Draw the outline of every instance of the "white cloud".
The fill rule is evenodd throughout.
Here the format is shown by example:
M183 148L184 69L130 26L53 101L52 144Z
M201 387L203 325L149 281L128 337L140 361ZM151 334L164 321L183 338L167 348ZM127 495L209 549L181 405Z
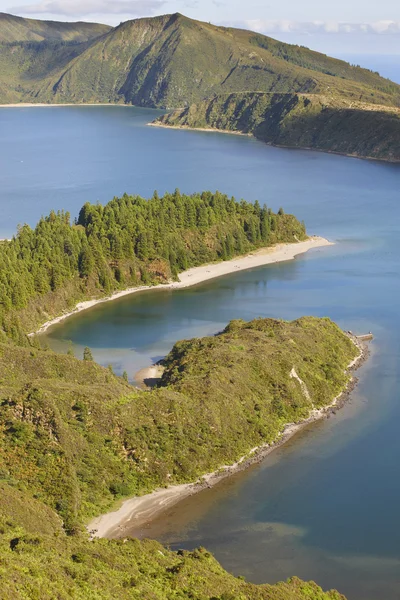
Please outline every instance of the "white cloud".
M141 16L155 13L160 10L167 0L43 0L37 3L18 6L14 6L9 9L10 12L31 15L49 14L70 17L83 17L96 14L123 15Z
M330 34L352 34L357 33L382 34L400 34L400 21L393 21L385 20L369 23L359 23L328 21L316 21L302 22L286 20L247 20L240 23L229 23L230 26L242 27L262 33L271 33L269 34L286 33L317 34L317 33Z

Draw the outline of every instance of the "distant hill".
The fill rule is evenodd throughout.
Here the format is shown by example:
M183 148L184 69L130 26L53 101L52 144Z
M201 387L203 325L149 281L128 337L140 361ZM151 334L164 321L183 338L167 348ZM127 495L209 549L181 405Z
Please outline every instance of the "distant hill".
M193 20L177 14L127 21L114 28L96 24L38 21L0 14L0 103L118 103L179 110L161 121L167 125L216 128L249 133L271 144L311 148L390 160L400 160L399 125L400 85L383 78L379 74L295 45L290 45L251 31L221 27Z
M40 42L47 40L70 42L70 41L83 42L107 33L111 28L110 26L92 23L81 22L73 23L28 19L4 13L0 13L0 43L7 43L33 41Z
M206 128L251 134L261 140L274 145L303 148L310 148L362 157L400 161L400 109L386 106L352 101L338 97L333 99L322 94L278 94L245 93L216 96L192 105L188 108L174 111L160 118L154 123L171 127Z
M57 23L34 21L4 16L0 32L0 40L4 41L0 55L0 102L119 102L151 107L168 108L184 107L215 94L249 91L283 93L322 93L381 104L400 105L400 86L372 72L302 47L289 45L249 31L220 27L190 19L178 14L128 21L111 30L103 26ZM18 30L12 37L13 27Z

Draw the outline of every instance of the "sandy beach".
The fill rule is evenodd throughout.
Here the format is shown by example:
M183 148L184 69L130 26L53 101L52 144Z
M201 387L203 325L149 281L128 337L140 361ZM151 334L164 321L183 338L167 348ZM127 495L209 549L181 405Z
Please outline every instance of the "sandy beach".
M140 370L135 374L134 378L139 387L143 389L148 389L154 386L160 380L165 369L161 364L155 364L148 367L146 367Z
M92 537L120 538L128 535L141 537L143 528L148 522L185 498L217 483L221 480L262 460L270 453L285 443L304 427L326 416L343 405L348 398L356 383L356 379L352 377L346 389L327 406L320 409L313 409L307 419L300 422L287 424L276 442L251 449L246 456L244 456L234 464L222 466L215 472L204 475L195 482L191 483L171 486L159 489L149 494L125 500L118 510L104 514L92 520L86 527ZM348 373L356 370L368 356L368 345L360 341L354 336L349 336L359 349L359 354L347 367Z
M251 133L247 133L239 131L231 130L227 130L215 128L210 128L192 127L184 125L169 125L157 121L153 121L148 123L149 126L170 129L193 131L213 133L219 133L231 135L250 137L256 137Z
M241 270L249 269L261 266L294 259L297 256L306 252L311 249L334 244L322 237L313 236L305 241L287 244L279 244L266 248L226 261L195 267L183 272L179 276L179 281L170 283L151 286L139 286L117 292L107 297L99 298L78 303L74 310L66 313L46 322L36 331L29 334L31 336L43 333L50 327L81 311L86 310L100 303L111 301L130 294L152 289L180 289L196 285L209 280Z
M132 107L134 106L129 104L111 103L53 103L55 104L47 103L14 103L12 104L0 104L0 108L16 108L49 107L55 107L86 106L91 107L96 106L117 106Z

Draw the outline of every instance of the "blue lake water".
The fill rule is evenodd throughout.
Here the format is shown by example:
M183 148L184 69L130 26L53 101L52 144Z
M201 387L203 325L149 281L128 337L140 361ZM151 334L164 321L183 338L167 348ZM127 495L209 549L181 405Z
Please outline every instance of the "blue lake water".
M44 338L52 347L66 350L70 339L78 355L87 344L101 364L112 364L118 373L126 369L131 377L139 369L166 354L176 340L218 332L230 319L269 316L292 319L307 314L332 317L344 328L359 332L374 331L371 360L360 370L360 385L345 408L333 417L308 428L269 457L263 463L175 506L167 515L151 524L145 533L175 547L208 546L227 569L257 582L274 582L294 574L340 590L352 600L397 600L400 596L400 436L398 432L400 420L400 264L398 244L400 229L400 166L311 152L276 149L246 137L178 131L146 127L155 111L118 107L0 109L0 237L11 236L20 221L32 223L52 208L65 208L75 216L84 201L105 201L124 192L147 195L179 187L183 192L215 188L249 200L259 199L275 209L281 206L305 220L309 231L336 240L336 246L315 250L293 261L237 273L184 290L144 292L101 305L73 317L51 329Z

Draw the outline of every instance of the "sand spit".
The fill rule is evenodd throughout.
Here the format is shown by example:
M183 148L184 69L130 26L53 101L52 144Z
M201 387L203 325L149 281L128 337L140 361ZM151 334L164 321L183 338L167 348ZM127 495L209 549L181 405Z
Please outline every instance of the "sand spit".
M332 413L341 408L349 397L357 382L356 378L352 376L346 389L327 406L320 409L312 409L308 418L300 422L287 424L276 442L251 449L248 454L232 465L221 466L217 471L204 475L197 482L172 486L156 490L150 494L138 497L134 497L124 501L118 510L100 516L92 520L87 527L91 537L105 537L111 539L125 537L129 530L129 535L142 536L144 525L183 499L217 483L221 480L256 463L261 461L270 453L285 443L304 427ZM359 350L359 354L348 366L347 371L352 372L361 366L368 356L368 345L360 340L355 336L348 334Z
M46 322L36 331L28 335L42 334L50 327L81 311L86 310L100 303L111 301L127 295L152 289L179 289L189 287L225 275L241 270L251 269L252 268L293 259L300 254L304 253L313 248L332 245L333 243L321 237L313 236L302 242L283 244L278 244L274 246L258 250L243 256L238 257L231 260L195 267L181 273L178 282L148 286L140 286L116 292L110 296L81 302L73 310Z

